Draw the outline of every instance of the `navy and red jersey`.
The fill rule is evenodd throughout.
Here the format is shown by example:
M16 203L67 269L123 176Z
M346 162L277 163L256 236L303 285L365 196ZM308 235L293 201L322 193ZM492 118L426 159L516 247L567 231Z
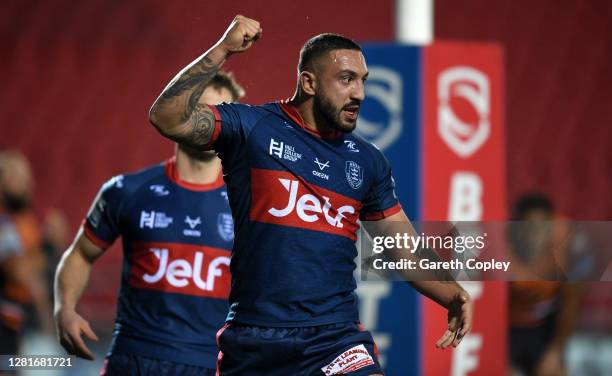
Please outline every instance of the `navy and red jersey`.
M179 180L175 166L175 161L171 160L136 173L116 176L103 185L84 223L84 231L87 237L103 249L109 247L117 237L122 236L124 257L115 329L109 354L116 353L132 354L211 368L215 368L217 353L215 334L224 323L228 310L227 298L230 284L229 268L230 255L234 234L233 223L221 174L213 184L195 185Z
M210 107L216 116L214 135L207 147L216 150L222 160L224 175L236 228L236 236L231 263L232 283L228 321L271 327L295 327L321 325L358 320L355 294L354 261L357 254L355 243L359 220L378 220L399 212L401 208L395 193L391 169L388 162L376 147L356 135L333 132L321 134L306 127L296 108L283 101L259 106L239 104L224 104Z

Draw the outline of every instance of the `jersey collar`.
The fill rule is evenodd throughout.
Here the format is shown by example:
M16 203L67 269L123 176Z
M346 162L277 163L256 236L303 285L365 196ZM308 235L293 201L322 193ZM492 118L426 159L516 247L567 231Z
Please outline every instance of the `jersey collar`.
M180 178L176 166L176 157L172 157L164 162L164 167L165 173L170 180L174 183L178 185L183 188L194 191L208 191L220 188L224 184L222 171L219 173L215 181L210 183L204 184L196 184L185 181Z

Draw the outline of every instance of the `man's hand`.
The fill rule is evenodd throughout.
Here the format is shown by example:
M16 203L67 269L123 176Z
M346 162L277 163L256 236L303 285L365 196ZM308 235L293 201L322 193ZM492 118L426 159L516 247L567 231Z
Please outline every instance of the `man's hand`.
M234 53L243 52L252 46L254 42L258 40L261 36L263 31L258 21L245 17L241 15L237 15L232 22L218 43L218 45L226 51L228 55Z
M451 345L455 348L460 343L464 336L468 333L471 328L472 322L473 306L468 293L464 291L455 296L450 303L448 307L448 329L437 342L435 347L444 349Z
M61 310L56 313L56 324L58 337L63 348L69 353L88 360L94 360L93 354L85 344L81 336L82 333L91 340L97 341L98 338L91 328L87 321L73 310Z

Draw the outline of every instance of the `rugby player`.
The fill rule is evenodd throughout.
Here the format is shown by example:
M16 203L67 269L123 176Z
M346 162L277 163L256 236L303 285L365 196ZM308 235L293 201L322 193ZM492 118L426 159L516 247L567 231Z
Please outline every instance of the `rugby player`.
M87 321L77 313L76 306L82 293L87 285L92 266L117 237L122 236L124 258L115 329L102 373L108 375L214 375L218 351L214 335L223 324L228 308L230 250L234 236L233 225L219 160L214 153L194 150L185 145L177 145L175 158L135 173L116 176L103 185L73 243L65 253L57 268L55 287L55 317L60 344L71 354L93 361L93 355L83 340L81 334L92 340L98 339ZM212 75L194 100L203 103L229 102L242 96L242 89L225 73L219 72Z
M221 158L236 230L231 266L232 278L227 325L217 334L220 348L218 371L221 375L371 375L382 374L371 334L360 329L356 305L354 271L355 243L358 219L369 221L368 230L380 233L392 223L400 222L414 232L396 197L390 166L378 148L353 134L361 104L365 96L364 85L368 72L359 44L339 35L324 34L311 38L301 49L296 92L291 99L259 106L232 104L205 106L194 100L226 59L251 47L263 34L258 21L237 15L217 44L178 73L151 107L150 120L162 135L193 148L216 151ZM468 294L454 281L412 282L416 288L448 309L449 325L437 345L443 348L459 343L471 326L471 305Z

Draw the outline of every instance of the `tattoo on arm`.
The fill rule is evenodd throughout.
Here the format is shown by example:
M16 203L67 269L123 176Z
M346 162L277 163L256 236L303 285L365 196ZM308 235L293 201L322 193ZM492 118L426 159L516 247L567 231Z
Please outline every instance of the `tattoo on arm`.
M210 139L213 133L215 120L214 115L209 108L198 103L200 97L208 84L217 72L220 67L205 56L188 67L187 67L173 79L160 96L154 106L154 112L163 111L165 106L178 100L179 106L178 113L176 113L176 124L184 124L188 125L186 131L180 135L172 135L174 140L180 142L184 142L196 147L206 144Z
M211 140L215 127L215 117L212 111L206 106L202 106L196 102L195 107L190 116L190 122L192 126L188 137L189 143L195 146L205 145Z

